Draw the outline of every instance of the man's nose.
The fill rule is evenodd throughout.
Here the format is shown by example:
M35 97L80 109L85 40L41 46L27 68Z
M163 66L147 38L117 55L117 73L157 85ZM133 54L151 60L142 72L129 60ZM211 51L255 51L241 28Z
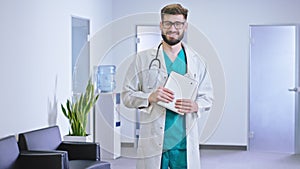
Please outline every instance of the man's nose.
M171 30L176 30L177 32L177 27L176 29L175 24L172 24L170 28L168 29Z

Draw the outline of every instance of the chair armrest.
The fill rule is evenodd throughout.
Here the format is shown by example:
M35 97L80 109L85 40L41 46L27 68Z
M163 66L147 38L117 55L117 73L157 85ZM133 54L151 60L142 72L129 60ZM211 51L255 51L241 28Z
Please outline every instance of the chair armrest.
M83 142L71 142L63 141L59 146L57 149L60 150L67 151L68 153L69 160L91 160L100 161L100 147L99 143Z
M22 151L19 156L18 161L18 167L22 168L39 169L43 168L44 169L68 169L69 167L68 155L67 152L63 151Z

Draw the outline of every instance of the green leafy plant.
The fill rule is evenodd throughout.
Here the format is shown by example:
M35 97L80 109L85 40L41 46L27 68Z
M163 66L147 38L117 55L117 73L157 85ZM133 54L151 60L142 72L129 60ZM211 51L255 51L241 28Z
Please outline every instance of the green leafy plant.
M68 118L71 128L69 132L69 135L74 136L85 136L87 135L86 130L88 115L94 105L98 99L99 95L95 95L94 89L94 85L92 84L91 80L89 80L86 89L86 91L80 95L79 99L77 99L73 102L68 99L65 106L61 104L62 111L64 115Z

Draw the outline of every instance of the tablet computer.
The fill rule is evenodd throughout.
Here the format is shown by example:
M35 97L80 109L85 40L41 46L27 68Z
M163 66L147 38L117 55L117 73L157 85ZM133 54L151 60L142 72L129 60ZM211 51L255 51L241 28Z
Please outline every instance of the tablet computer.
M190 99L195 100L196 95L197 91L198 82L197 81L193 79L182 75L172 71L169 76L164 86L166 88L174 92L174 98L173 102L166 103L161 101L157 102L157 104L166 108L182 115L184 114L179 112L178 111L175 107L175 103L177 99Z

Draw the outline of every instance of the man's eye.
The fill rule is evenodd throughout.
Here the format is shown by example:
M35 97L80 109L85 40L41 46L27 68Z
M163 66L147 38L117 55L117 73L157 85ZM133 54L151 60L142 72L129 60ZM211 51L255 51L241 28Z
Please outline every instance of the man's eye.
M178 26L182 25L182 23L180 22L175 22L175 25Z
M166 21L165 25L169 26L173 24L171 22L167 22Z

